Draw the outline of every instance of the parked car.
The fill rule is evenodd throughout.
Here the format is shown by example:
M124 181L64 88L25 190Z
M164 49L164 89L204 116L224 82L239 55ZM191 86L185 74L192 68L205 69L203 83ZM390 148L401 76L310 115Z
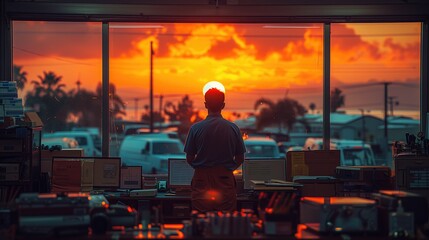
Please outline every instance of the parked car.
M97 145L93 137L90 132L84 131L56 131L58 132L50 133L44 133L41 138L48 138L59 137L64 138L64 137L68 138L72 138L76 139L78 143L80 148L84 149L84 155L87 156L100 156L102 155L100 149L97 148Z
M52 137L46 138L48 137L43 137L41 141L42 145L46 146L50 148L56 146L62 147L60 148L63 149L72 149L77 148L80 146L75 138L65 137Z
M121 145L119 152L119 156L121 157L123 165L130 166L142 166L143 173L168 173L168 158L185 158L183 143L179 140L165 137L150 137L143 135L130 135L125 137Z
M244 138L244 142L246 147L246 152L245 157L246 159L257 158L281 158L285 155L280 153L276 142L272 139L267 137L250 137L245 139Z
M360 140L347 140L331 139L330 144L330 149L335 150L340 150L340 164L343 166L358 166L367 165L371 166L375 165L375 157L370 145L365 143ZM319 150L323 149L323 139L319 138L308 138L305 143L303 150Z

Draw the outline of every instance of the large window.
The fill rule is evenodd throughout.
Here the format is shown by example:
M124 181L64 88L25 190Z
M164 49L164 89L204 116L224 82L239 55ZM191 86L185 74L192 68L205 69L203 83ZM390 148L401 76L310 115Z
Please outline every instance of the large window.
M223 113L224 117L234 122L248 135L267 135L278 141L282 150L296 149L304 145L307 138L322 138L323 130L322 106L323 64L323 24L286 24L130 23L109 23L110 103L110 156L119 156L122 140L129 134L143 134L151 131L151 111L153 119L153 131L170 131L162 136L184 140L191 124L204 118L206 114L202 92L203 85L212 79L221 82L226 86L226 107ZM390 165L390 143L395 140L404 140L404 132L415 134L419 130L420 23L352 23L354 24L331 24L331 138L337 141L333 145L369 147L374 155L375 163ZM94 146L100 151L101 95L101 23L44 22L36 21L13 21L13 53L14 79L18 82L19 94L24 100L26 109L38 112L45 124L44 131L49 132L86 130L95 139ZM337 140L349 140L346 144ZM91 154L100 154L98 150Z
M399 140L404 141L406 132L413 134L417 134L419 130L420 88L420 39L421 23L381 23L361 24L355 23L353 24L332 24L331 41L331 138L336 139L358 140L371 146L374 152L376 163L381 164L391 165L391 155L390 148L393 141Z
M224 117L237 123L242 130L250 136L258 134L267 135L290 145L303 145L306 135L315 132L306 122L306 114L321 114L322 104L323 24L220 24L110 23L110 81L115 89L115 96L118 96L118 105L124 104L124 111L117 114L112 126L111 155L120 154L119 150L122 139L132 133L149 131L150 111L150 81L152 73L153 85L153 114L155 132L176 127L180 137L183 141L191 124L206 117L202 89L205 83L215 80L224 84L226 88L226 106L223 112ZM316 134L321 137L321 131Z
M26 111L37 111L44 125L43 132L48 133L57 132L58 135L52 136L58 139L62 137L74 138L71 134L64 131L79 130L89 131L94 141L92 148L85 150L85 155L100 155L99 131L101 123L101 23L44 22L38 21L13 21L13 79L18 82L19 94L24 100Z

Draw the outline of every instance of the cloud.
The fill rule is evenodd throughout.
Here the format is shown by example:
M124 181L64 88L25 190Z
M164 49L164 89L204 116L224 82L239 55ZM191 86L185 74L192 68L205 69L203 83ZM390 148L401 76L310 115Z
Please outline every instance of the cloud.
M380 51L380 46L376 43L370 43L363 40L361 36L357 35L353 28L347 25L343 24L332 24L332 36L331 43L332 55L335 60L339 62L355 62L367 58L375 60L381 59L382 55Z
M13 26L14 28L14 40L13 44L14 58L18 59L27 58L37 58L41 56L69 58L78 59L101 58L102 51L101 48L101 23L82 23L60 22L24 21L15 21Z
M395 61L405 61L412 58L417 59L420 57L420 46L419 42L417 42L409 43L405 45L397 43L396 44L392 38L388 38L384 41L383 46L389 48L390 56L389 55L390 60Z

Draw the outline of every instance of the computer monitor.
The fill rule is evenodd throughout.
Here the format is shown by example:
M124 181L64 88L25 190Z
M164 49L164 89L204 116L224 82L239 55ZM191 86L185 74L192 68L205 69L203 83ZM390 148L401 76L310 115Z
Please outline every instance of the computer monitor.
M120 178L121 158L111 157L98 157L94 159L94 168L93 175L94 183L93 181L94 188L111 189L116 189L120 187Z
M122 166L121 169L121 174L120 188L123 189L141 189L142 187L142 166Z
M52 157L52 192L71 192L88 191L94 188L103 189L117 189L120 185L120 175L121 159L114 157Z
M281 158L282 159L276 158L259 158L257 159L246 159L243 163L243 171L244 189L251 189L251 185L250 180L264 181L268 181L272 179L286 180L285 166L286 164L285 159Z
M191 189L191 182L193 177L194 171L194 169L187 163L186 159L168 159L168 177L167 186L170 190L179 191L190 191Z

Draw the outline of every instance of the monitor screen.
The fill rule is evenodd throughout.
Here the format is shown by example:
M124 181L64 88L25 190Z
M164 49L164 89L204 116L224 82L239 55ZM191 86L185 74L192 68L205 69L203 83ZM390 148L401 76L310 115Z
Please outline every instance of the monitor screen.
M120 188L125 189L141 189L142 187L142 167L140 166L122 166L121 169L121 174Z
M268 181L272 179L286 180L285 167L285 159L281 159L277 158L277 159L272 158L264 159L261 158L257 159L246 159L243 163L243 171L244 189L251 189L251 185L250 181L253 180L264 181Z
M191 183L194 172L194 169L187 163L186 159L168 159L168 179L167 183L169 189L190 189L191 187Z
M121 160L120 158L106 157L102 157L100 158L94 158L94 169L93 174L94 184L93 182L94 188L103 188L110 189L114 188L115 189L120 187L120 176Z

